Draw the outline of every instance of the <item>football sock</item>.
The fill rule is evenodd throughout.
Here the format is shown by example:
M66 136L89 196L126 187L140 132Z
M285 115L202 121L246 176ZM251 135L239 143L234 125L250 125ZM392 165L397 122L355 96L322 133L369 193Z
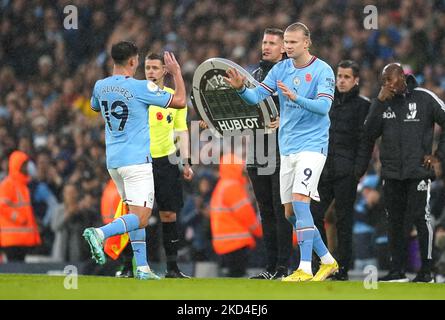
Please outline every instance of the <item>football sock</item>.
M322 237L321 239L320 231L318 231L317 227L315 227L314 240L314 250L315 252L320 258L326 256L327 254L331 255L328 249L324 243ZM327 263L322 260L321 263ZM334 261L330 262L328 263L333 263Z
M144 228L140 229L139 229L129 232L129 234L134 255L137 267L148 266L147 257L146 250L147 252L146 245L146 232Z
M312 272L311 261L305 261L301 260L299 265L298 269L303 271L308 274L313 274Z
M314 235L314 224L311 212L310 211L310 204L305 202L293 201L292 203L294 211L296 218L296 230L298 242L300 250L300 264L298 269L300 269L309 274L312 274L311 264L312 260L312 254Z
M162 222L162 231L163 245L165 250L167 266L167 270L178 270L177 262L178 240L179 242L176 222Z
M100 228L96 229L100 235L103 234L103 240L115 235L122 234L133 231L139 229L139 222L140 224L139 218L137 215L130 213L122 216L114 220L110 223Z

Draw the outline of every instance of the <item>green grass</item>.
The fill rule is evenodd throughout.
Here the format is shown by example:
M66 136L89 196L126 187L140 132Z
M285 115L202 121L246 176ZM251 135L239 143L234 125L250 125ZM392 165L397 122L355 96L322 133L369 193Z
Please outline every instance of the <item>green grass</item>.
M165 279L158 281L139 281L132 279L119 279L108 277L78 276L78 289L68 290L64 288L65 277L61 276L4 274L0 278L0 299L157 299L161 300L184 299L198 299L202 300L213 299L253 300L324 299L445 299L445 284L384 283L378 283L378 290L365 290L362 282L335 282L329 281L318 283L287 283L276 281L270 281L239 279L191 279L187 280Z

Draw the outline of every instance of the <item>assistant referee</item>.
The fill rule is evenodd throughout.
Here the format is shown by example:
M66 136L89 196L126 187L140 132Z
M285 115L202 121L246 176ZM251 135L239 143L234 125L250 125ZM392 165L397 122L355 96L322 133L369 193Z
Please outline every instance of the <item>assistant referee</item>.
M155 198L159 211L162 224L162 229L163 245L165 250L167 262L167 271L165 275L166 278L190 278L180 271L177 262L178 244L179 240L176 221L177 212L183 207L183 192L182 179L178 164L174 163L176 158L176 154L175 135L179 140L179 149L183 165L183 175L184 179L190 181L193 176L189 155L189 140L188 129L186 120L187 114L187 107L180 109L167 108L167 109L155 106L150 106L149 110L150 144L150 150L153 161L153 167L155 191ZM157 84L159 88L174 94L174 90L168 87L164 86L164 78L166 74L164 67L163 57L154 53L147 53L145 60L145 77Z

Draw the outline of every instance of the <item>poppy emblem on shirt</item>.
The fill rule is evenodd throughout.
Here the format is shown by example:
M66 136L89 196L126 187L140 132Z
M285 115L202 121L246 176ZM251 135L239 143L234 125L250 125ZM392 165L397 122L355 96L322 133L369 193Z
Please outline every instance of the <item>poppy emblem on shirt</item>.
M307 73L305 76L305 78L306 82L310 82L312 79L312 77L310 73Z
M157 118L157 120L162 120L163 118L163 114L161 112L157 112L156 116Z
M298 77L295 77L293 81L293 82L295 86L299 86L301 81L300 80Z

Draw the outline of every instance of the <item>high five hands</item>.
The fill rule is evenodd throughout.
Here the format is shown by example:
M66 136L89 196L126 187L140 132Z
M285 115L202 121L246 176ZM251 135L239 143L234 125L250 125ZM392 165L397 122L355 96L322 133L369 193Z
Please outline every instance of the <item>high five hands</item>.
M164 56L165 67L166 71L172 75L179 74L181 74L181 70L180 66L175 57L173 53L165 51Z

